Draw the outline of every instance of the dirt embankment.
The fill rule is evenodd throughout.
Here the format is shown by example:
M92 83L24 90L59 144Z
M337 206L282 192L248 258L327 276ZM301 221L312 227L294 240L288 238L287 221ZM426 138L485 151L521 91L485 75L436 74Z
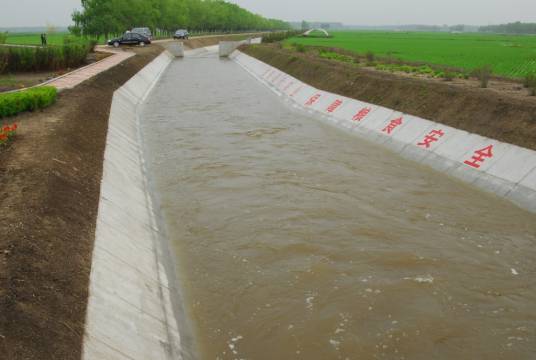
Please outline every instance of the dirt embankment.
M159 54L163 49L158 46L134 49L138 55L71 90L61 93L56 104L41 112L27 113L3 122L18 122L19 130L13 143L0 151L0 359L79 359L81 354L91 261L108 118L113 92Z
M286 72L295 77L320 89L364 101L380 105L410 114L509 143L536 150L536 98L512 96L492 89L484 89L458 86L444 82L413 78L364 68L331 60L322 59L310 53L301 53L281 48L276 45L262 45L242 48L244 52Z

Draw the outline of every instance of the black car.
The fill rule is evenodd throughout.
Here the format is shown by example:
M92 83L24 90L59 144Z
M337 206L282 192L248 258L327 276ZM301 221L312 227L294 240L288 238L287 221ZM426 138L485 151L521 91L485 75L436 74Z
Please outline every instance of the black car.
M121 45L138 45L143 46L151 44L151 40L145 36L140 34L131 32L126 32L122 37L114 39L108 41L108 45L118 47Z

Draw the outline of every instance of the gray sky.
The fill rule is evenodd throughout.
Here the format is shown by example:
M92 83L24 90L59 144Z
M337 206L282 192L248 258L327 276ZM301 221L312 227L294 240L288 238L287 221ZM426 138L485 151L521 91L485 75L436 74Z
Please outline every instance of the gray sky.
M347 24L366 25L434 24L457 24L461 23L479 25L493 24L517 21L536 22L536 0L322 0L230 0L252 11L268 17L278 18L289 21L296 21L304 19L312 21L335 21ZM0 0L0 27L29 26L44 26L48 24L59 26L69 25L71 12L80 5L80 0Z

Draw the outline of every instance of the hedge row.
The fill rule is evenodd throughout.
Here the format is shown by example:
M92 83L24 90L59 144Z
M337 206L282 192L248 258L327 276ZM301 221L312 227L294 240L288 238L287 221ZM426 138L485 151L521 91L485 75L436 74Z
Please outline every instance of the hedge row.
M303 31L294 30L292 31L274 32L267 34L263 34L262 37L262 42L265 43L270 43L279 42L287 39L293 37L300 35Z
M12 116L25 111L31 111L47 107L55 102L57 95L57 90L55 87L47 86L42 86L18 92L0 94L0 118Z
M28 71L43 71L56 70L76 67L84 63L88 54L94 46L95 42L85 42L79 41L77 42L67 42L61 46L31 47L0 46L0 73Z

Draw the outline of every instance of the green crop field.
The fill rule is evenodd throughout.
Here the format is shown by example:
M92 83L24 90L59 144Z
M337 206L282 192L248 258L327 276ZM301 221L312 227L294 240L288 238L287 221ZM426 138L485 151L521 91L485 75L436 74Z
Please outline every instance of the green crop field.
M333 38L304 38L298 37L285 40L290 43L341 48L363 54L370 51L379 56L386 56L390 55L403 61L418 62L424 62L437 65L442 65L471 70L484 65L491 65L495 75L517 78L536 72L536 36L523 36L476 34L425 33L413 32L384 32L349 31L345 32L332 32Z
M9 33L6 42L7 44L26 45L41 45L40 33ZM63 43L64 36L69 34L67 33L56 33L47 35L47 43L50 45L62 45Z

